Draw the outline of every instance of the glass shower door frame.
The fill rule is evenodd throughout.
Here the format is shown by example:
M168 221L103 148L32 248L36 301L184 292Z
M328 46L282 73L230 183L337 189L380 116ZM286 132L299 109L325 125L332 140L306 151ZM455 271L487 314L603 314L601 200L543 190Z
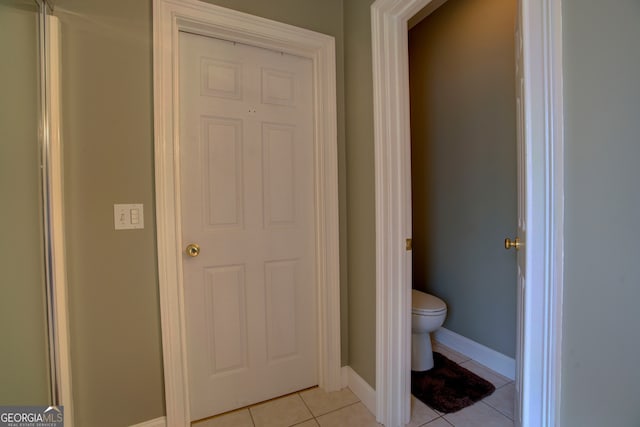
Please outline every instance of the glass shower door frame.
M43 233L48 342L49 340L49 363L51 404L56 406L65 405L65 426L72 427L73 421L69 341L69 329L67 299L62 186L62 150L60 136L59 53L60 28L58 19L52 15L53 9L47 0L34 0L39 8L39 34L40 120L40 160L42 187Z

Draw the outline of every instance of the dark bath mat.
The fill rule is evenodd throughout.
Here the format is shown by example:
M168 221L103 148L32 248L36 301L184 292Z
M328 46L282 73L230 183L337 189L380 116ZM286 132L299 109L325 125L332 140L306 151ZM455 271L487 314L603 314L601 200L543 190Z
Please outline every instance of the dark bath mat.
M437 352L433 352L434 367L426 372L411 371L411 388L412 394L433 409L445 413L456 412L492 394L495 390L494 385L483 379Z

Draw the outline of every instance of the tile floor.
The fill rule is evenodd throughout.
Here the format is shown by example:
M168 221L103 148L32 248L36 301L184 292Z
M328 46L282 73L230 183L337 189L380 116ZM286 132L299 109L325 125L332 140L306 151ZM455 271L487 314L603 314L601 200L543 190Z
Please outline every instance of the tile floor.
M191 424L195 427L288 427L292 426L305 427L360 427L379 426L374 417L352 392L348 388L332 393L326 393L318 388L313 388ZM412 396L412 418L407 427L512 427L514 386L512 381L490 370L465 356L435 342L434 349L457 363L489 381L495 385L496 390L492 395L473 405L455 413L443 414L433 410Z

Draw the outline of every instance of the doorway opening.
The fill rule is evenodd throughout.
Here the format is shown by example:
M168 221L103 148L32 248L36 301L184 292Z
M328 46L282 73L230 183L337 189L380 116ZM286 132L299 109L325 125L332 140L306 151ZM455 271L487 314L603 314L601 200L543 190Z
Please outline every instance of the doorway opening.
M505 251L503 240L517 232L516 84L514 35L516 0L492 0L481 2L449 0L418 21L410 20L408 40L411 128L412 289L438 297L447 304L445 324L431 333L435 341L434 350L493 381L499 395L508 395L515 378L517 283L516 251ZM416 354L416 343L412 343L412 369L426 366L417 360L428 360L427 354ZM506 416L513 419L511 408L505 407L502 412L490 410L491 416L502 419ZM485 366L506 379L484 371Z
M518 46L522 53L518 62L524 96L521 103L523 121L520 127L523 153L527 168L522 175L526 190L526 207L523 211L527 227L526 251L520 251L520 260L528 262L528 268L522 271L524 290L519 312L526 314L518 326L518 345L522 350L516 358L516 373L521 379L521 389L516 392L522 418L515 420L516 425L554 425L559 392L562 295L563 203L562 55L561 2L518 0L517 24ZM427 0L377 0L372 6L372 34L374 101L376 222L376 321L377 327L376 358L376 412L378 421L390 427L403 425L410 420L410 378L408 366L410 356L411 294L411 262L404 243L411 235L411 217L408 58L407 22L431 1Z

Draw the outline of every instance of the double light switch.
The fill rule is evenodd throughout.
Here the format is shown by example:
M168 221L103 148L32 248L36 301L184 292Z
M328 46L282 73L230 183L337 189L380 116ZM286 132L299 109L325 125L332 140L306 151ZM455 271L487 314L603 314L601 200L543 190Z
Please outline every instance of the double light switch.
M114 222L116 230L129 229L140 229L144 228L144 223L143 204L114 204Z

